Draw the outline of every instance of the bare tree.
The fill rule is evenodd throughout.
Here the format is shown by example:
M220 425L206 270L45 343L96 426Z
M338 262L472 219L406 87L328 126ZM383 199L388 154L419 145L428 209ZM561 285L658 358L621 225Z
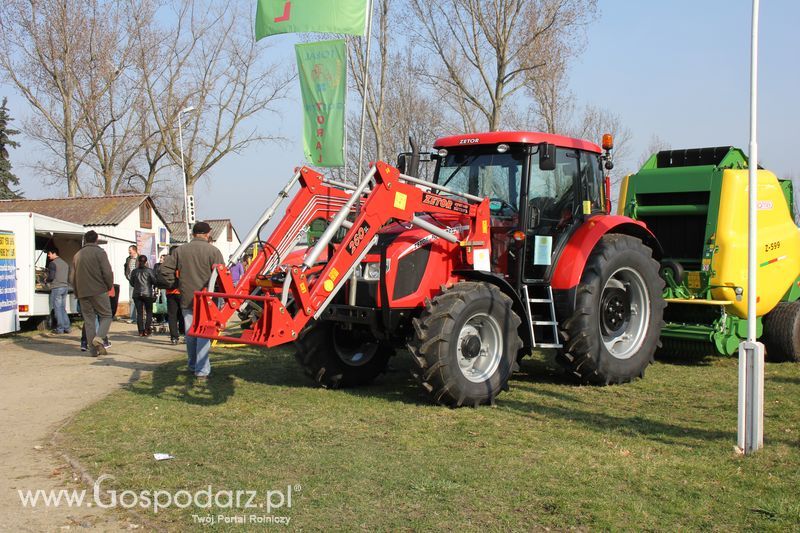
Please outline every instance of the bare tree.
M652 134L645 150L639 158L637 167L641 168L653 154L657 153L657 152L670 149L669 143L656 134Z
M110 89L109 63L116 49L115 37L107 22L118 20L121 3L96 0L67 0L42 2L31 0L7 0L0 5L0 68L36 111L38 118L26 132L46 147L62 164L47 169L66 180L69 196L76 196L80 191L79 170L94 148L93 138L79 138L89 119L89 112Z
M161 161L166 155L173 164L180 164L181 152L178 131L178 120L184 120L184 148L187 192L192 195L195 183L226 155L240 152L251 143L280 138L261 133L257 126L247 122L262 112L275 112L274 103L285 97L293 75L278 65L262 60L265 46L256 44L252 36L252 20L247 3L242 1L219 4L215 2L198 0L176 3L173 16L177 21L177 28L167 28L142 36L138 67L142 70L150 128L143 128L142 137L146 141L148 174L145 180L145 190L151 190ZM195 108L192 113L180 114L188 105ZM158 140L152 134L155 130L162 137Z
M630 152L630 144L632 137L630 129L623 124L619 116L607 110L592 105L588 105L583 108L580 122L568 132L571 136L589 140L599 144L604 134L608 133L612 134L614 141L614 169L610 173L612 184L616 184L620 182L626 173L629 164Z
M418 142L432 142L433 138L444 130L442 126L442 114L433 95L423 90L418 82L420 73L415 61L412 47L406 43L402 49L396 46L397 40L392 38L400 22L396 8L401 3L397 0L376 0L376 23L373 27L373 48L370 60L370 82L367 101L365 153L370 160L386 160L393 161L397 154L408 149L408 136L413 137ZM360 39L353 39L348 49L351 85L362 100L364 96L364 71L366 56L365 43ZM351 170L349 178L353 178L358 167L360 116L360 106L348 116L348 165Z
M463 127L470 130L483 129L498 130L508 118L514 98L530 79L542 70L545 74L558 69L550 65L555 51L568 49L576 26L582 24L594 7L594 0L446 0L432 4L418 0L409 0L420 26L420 43L436 56L437 64L424 71L425 77L455 114L460 117ZM531 51L546 51L548 54L538 54Z

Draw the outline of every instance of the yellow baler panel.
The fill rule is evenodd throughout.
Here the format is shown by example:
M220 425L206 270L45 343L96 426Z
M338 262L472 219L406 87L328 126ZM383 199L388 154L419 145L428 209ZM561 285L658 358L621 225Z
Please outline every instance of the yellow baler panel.
M756 314L762 316L773 309L800 274L800 230L795 224L776 176L768 170L758 170L757 255L757 295ZM735 302L727 308L729 313L746 318L747 309L748 170L728 170L723 171L719 211L716 234L718 252L714 256L711 267L716 273L711 280L711 285L724 285L732 288L712 289L712 297L719 300L730 300ZM742 287L744 291L741 301L736 301L734 286Z
M622 182L620 186L618 199L617 214L620 215L625 215L625 210L627 199L627 192L629 183L630 173L624 177Z

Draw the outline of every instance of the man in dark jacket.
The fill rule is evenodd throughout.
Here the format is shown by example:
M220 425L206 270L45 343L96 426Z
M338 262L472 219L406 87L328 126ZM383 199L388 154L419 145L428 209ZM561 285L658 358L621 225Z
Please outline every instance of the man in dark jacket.
M63 334L70 332L70 323L66 308L66 300L68 296L69 281L69 265L60 257L58 248L54 246L47 250L48 261L46 282L50 291L50 304L53 311L56 324L52 331L55 333Z
M91 356L103 355L107 353L102 338L107 336L111 320L111 308L109 296L109 292L113 287L113 274L106 252L97 245L98 234L91 229L84 235L84 247L74 256L72 268L70 274L71 282L80 305L90 349ZM95 328L95 318L99 317L99 330Z
M214 265L225 263L221 252L209 242L211 227L205 222L197 222L192 229L192 240L181 246L174 252L177 264L178 282L181 298L181 308L187 333L192 324L193 302L193 293L206 287L210 279ZM209 359L210 343L209 339L193 337L185 335L189 369L197 378L206 379L210 373L211 368Z
M129 283L129 317L132 324L137 323L137 317L133 299L134 293L133 284L130 277L132 271L137 268L138 248L134 244L128 247L129 256L125 259L124 270L124 274Z

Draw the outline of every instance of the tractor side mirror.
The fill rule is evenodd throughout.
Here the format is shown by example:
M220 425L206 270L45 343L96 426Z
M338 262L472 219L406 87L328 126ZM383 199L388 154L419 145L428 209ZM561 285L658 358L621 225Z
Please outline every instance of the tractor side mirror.
M402 174L406 174L406 166L407 158L405 153L398 154L396 167L400 172Z
M556 166L556 156L555 158L556 148L554 144L545 143L541 143L538 145L539 161L539 169L545 171L550 171L555 170Z

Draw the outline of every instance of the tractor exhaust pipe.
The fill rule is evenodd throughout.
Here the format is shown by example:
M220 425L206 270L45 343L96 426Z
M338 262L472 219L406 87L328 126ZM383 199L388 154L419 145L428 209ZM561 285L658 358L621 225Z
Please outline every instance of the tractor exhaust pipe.
M409 136L409 143L411 147L411 154L410 159L407 166L406 173L411 176L415 177L419 177L420 153L419 148L414 139L410 134Z

